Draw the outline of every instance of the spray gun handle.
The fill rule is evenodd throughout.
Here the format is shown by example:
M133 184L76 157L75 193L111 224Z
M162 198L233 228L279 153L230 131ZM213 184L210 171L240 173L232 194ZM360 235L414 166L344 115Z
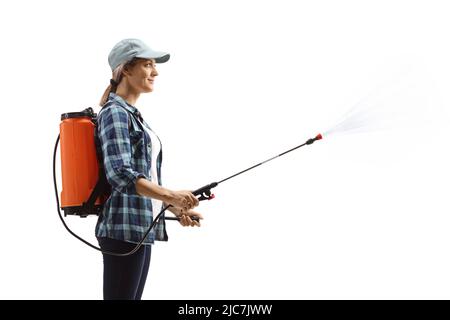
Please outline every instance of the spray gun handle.
M211 194L211 189L217 186L218 184L217 182L213 182L198 189L192 192L195 195L193 196L197 196L201 195L198 198L199 201L208 200L210 200L214 198L215 197L214 194Z
M217 182L213 182L198 189L192 192L194 196L199 196L198 199L200 201L213 199L215 197L214 194L211 194L211 189L217 186L218 184ZM178 220L179 222L180 218L178 217L165 217L165 220ZM195 216L191 217L190 218L194 221L199 221L199 218Z

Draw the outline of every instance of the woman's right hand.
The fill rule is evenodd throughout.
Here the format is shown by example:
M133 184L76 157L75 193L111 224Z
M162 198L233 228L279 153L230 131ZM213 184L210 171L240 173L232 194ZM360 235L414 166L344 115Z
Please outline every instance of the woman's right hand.
M191 209L199 205L199 201L192 193L192 192L185 190L181 190L183 191L172 191L171 194L170 198L166 201L165 202L175 207L179 208L183 211L181 212L186 212Z

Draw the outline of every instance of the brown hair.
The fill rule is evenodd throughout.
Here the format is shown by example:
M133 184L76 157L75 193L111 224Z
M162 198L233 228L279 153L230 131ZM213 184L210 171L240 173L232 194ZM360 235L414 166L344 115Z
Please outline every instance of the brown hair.
M139 58L133 58L133 59L127 62L121 64L113 71L112 76L111 82L104 92L100 101L100 106L103 107L106 103L108 101L109 95L111 92L115 93L117 88L123 77L123 71L133 67L134 66L135 66L138 61L142 59Z

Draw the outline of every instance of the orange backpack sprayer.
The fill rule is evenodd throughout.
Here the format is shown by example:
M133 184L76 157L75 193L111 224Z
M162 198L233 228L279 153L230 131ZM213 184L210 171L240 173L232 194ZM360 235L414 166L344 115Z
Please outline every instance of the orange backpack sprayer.
M161 216L171 205L164 207L148 228L143 238L132 251L122 254L104 251L83 239L70 230L60 212L60 208L64 211L64 215L76 215L82 217L101 214L101 210L111 191L111 187L107 181L102 162L99 158L94 132L97 128L97 116L91 107L79 112L65 113L61 115L60 133L55 144L53 159L53 175L58 214L64 226L70 234L91 247L106 254L117 256L126 256L135 253L140 247L147 236ZM200 201L213 199L214 195L210 190L221 183L306 145L309 145L322 138L322 134L318 134L304 143L280 154L237 173L217 182L213 182L192 192ZM61 203L60 205L56 177L56 155L59 141L61 145L61 169L62 182ZM179 217L165 217L166 220L179 220Z
M61 158L62 183L61 202L61 207L64 211L65 215L78 215L82 217L92 214L99 214L107 197L110 192L110 188L106 180L101 161L97 160L96 147L94 139L94 131L96 127L96 116L91 107L81 112L66 113L61 115L60 134Z

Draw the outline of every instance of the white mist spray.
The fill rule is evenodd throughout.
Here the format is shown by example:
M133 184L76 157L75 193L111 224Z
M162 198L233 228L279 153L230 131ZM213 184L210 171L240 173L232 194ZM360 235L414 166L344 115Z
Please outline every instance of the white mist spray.
M439 119L442 115L441 105L436 98L436 93L431 80L424 72L413 71L409 71L374 90L374 91L347 111L336 124L333 125L323 132L324 136L360 133L393 130L400 131L417 130L427 124Z

